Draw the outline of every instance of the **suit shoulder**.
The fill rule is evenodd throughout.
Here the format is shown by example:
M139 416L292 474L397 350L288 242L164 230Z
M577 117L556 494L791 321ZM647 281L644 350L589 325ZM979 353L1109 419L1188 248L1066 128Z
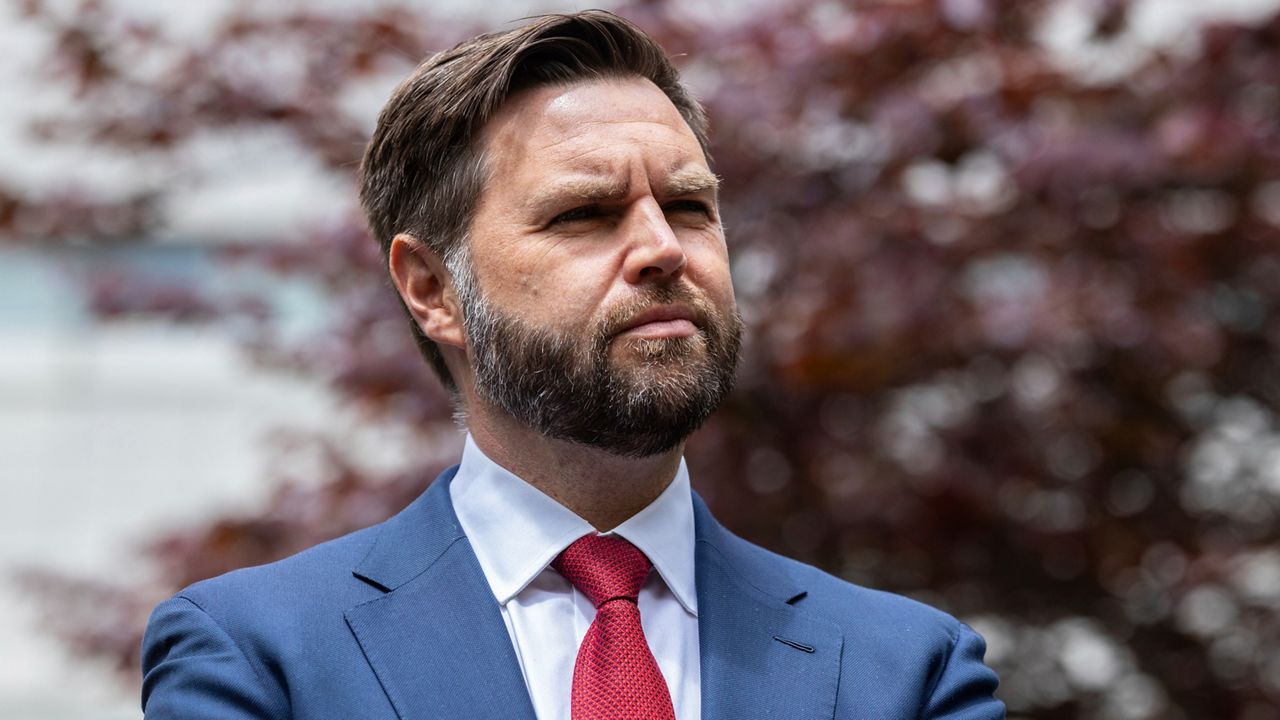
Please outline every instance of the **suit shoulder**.
M989 720L1005 717L1003 705L993 697L998 678L982 661L985 644L975 632L947 613L906 597L850 583L817 568L767 551L727 532L711 541L742 581L778 604L787 606L825 633L843 636L840 688L836 717L958 717Z
M310 602L320 603L344 599L365 584L352 577L352 570L370 549L380 526L376 525L316 545L293 555L267 564L237 569L218 576L194 583L178 592L176 596L184 598L215 616L221 611L259 597L264 601L287 600L286 606L301 607Z
M947 613L916 600L901 595L856 584L835 576L817 567L780 555L735 536L731 536L739 545L740 551L753 557L757 565L772 568L787 585L797 588L803 595L792 603L798 608L858 633L860 637L883 637L888 642L900 642L905 634L945 643L955 642L963 627L962 623Z

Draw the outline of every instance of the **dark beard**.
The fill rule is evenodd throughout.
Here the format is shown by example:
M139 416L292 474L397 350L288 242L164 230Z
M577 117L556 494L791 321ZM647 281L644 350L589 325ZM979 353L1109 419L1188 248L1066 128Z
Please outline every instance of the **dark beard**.
M732 388L740 349L742 322L736 311L729 315L722 313L681 285L654 285L646 296L617 309L584 340L523 322L494 308L480 293L463 304L477 394L544 436L594 447L619 456L646 457L674 449L708 418ZM617 337L627 321L656 304L679 303L694 310L698 331L689 337L652 339ZM620 355L632 356L615 362L610 359L611 344Z

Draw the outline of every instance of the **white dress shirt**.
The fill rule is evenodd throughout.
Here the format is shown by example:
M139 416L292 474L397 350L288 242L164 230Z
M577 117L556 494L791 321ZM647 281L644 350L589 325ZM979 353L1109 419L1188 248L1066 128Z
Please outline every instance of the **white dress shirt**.
M460 466L450 486L451 499L458 518L501 609L538 720L569 720L573 670L579 646L596 614L592 603L549 565L573 540L596 531L587 521L486 457L468 434ZM655 501L611 531L641 549L655 566L637 598L645 635L670 691L676 715L680 720L700 720L700 669L694 561L694 521L688 472L683 459L672 483Z

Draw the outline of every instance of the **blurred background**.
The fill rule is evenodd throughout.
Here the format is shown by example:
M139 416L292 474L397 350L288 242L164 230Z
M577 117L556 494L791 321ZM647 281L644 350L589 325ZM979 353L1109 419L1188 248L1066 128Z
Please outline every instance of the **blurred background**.
M688 449L694 483L724 523L750 539L856 582L915 596L957 615L985 634L1011 718L1280 719L1280 8L1280 0L653 0L606 3L659 37L709 108L739 298L750 329L738 391ZM266 561L391 515L456 458L461 444L445 399L414 349L354 200L353 174L380 104L423 55L530 13L586 7L568 2L318 2L13 0L0 6L0 562L0 719L136 718L139 637L151 605L190 581Z

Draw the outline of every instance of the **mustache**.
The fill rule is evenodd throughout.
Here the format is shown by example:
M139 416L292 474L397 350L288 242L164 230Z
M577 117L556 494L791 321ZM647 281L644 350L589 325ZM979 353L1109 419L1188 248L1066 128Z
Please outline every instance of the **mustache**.
M700 331L704 332L715 313L710 302L685 284L650 285L641 295L624 301L609 310L605 318L600 324L598 336L604 339L611 339L625 331L634 318L657 305L667 305L678 304L690 310L694 316L694 323Z

